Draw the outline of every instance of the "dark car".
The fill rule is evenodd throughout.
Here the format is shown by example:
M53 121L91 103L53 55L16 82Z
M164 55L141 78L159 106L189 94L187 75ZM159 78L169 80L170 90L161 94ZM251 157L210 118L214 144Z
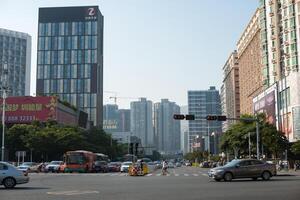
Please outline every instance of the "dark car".
M111 172L120 172L121 164L122 163L116 162L112 162L108 164L108 171Z
M225 165L220 167L212 168L214 169L209 170L209 177L213 178L217 181L219 181L223 179L226 181L231 181L232 179L241 178L252 178L253 180L257 180L257 178L261 178L264 180L269 180L271 177L276 175L276 167L274 164L270 164L263 161L252 159L243 159L239 160L233 160Z
M109 171L107 162L105 161L96 161L94 164L93 168L94 172L99 173L97 172L101 172L105 173Z

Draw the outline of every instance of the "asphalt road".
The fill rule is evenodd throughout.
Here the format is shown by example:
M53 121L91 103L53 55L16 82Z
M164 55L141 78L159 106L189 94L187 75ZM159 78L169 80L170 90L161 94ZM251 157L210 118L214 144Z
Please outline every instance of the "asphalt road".
M224 199L237 200L257 200L261 199L266 200L270 199L275 200L300 200L300 176L280 176L274 177L269 181L253 181L249 179L239 180L235 180L231 182L217 182L210 180L206 174L207 170L203 169L188 167L180 167L182 168L169 169L169 174L166 176L160 176L160 170L143 177L131 177L124 174L117 173L97 174L30 174L31 180L29 184L21 185L12 190L7 190L0 186L0 200L66 200L139 200L188 200L193 199L197 200L201 199L208 200Z

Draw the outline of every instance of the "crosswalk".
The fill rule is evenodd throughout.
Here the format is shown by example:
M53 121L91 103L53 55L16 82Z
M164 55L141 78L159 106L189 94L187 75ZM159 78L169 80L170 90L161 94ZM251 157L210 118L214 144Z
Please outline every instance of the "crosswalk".
M126 173L85 173L87 174L81 173L68 173L54 174L50 173L46 174L42 173L33 173L29 175L33 177L36 176L94 176L109 177L107 176L114 177L123 177L130 176ZM207 173L200 172L198 173L180 173L172 172L168 173L165 175L163 175L159 172L154 172L146 175L144 176L147 177L196 177L203 176L208 177Z

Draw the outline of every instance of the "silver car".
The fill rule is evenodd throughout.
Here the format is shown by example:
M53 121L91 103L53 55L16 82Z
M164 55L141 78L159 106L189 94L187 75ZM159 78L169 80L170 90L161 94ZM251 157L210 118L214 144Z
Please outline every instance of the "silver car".
M4 185L5 188L14 188L16 184L22 184L27 183L29 182L29 178L28 175L20 170L19 170L14 166L8 163L4 162L0 162L0 185Z

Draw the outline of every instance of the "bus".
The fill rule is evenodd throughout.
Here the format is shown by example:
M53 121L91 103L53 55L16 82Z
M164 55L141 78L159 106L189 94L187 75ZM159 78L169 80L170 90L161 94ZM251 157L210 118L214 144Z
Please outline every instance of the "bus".
M96 157L96 161L104 161L109 162L109 158L108 155L107 155L100 153L95 153Z
M93 152L81 150L76 150L78 151L69 151L65 153L64 158L64 167L63 172L83 172L81 173L88 172L92 172L93 170L93 165L96 159L96 155Z

